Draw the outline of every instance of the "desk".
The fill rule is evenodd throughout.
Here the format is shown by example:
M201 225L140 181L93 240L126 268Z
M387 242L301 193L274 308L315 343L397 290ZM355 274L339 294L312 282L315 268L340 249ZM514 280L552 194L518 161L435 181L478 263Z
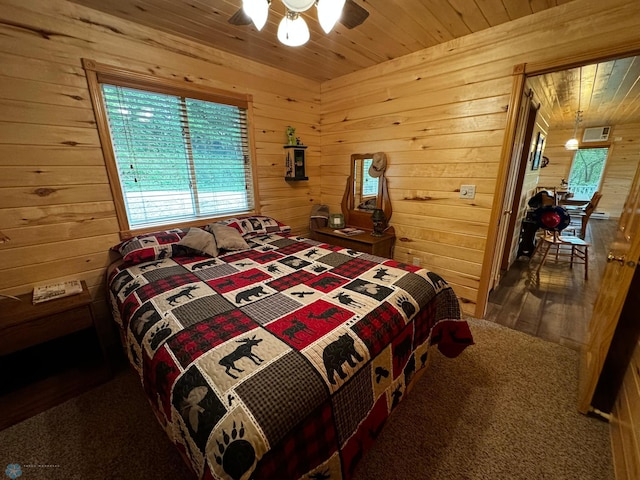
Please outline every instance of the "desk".
M311 238L315 240L339 246L382 257L393 258L393 249L396 239L395 234L385 233L380 237L376 237L372 236L370 231L366 231L362 234L349 236L334 232L334 229L329 227L323 227L311 232Z

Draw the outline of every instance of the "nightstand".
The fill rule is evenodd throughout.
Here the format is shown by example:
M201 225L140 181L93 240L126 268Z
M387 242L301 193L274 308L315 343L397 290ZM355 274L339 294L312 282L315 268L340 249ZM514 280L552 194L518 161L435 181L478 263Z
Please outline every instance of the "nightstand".
M20 301L9 299L0 300L0 409L3 413L0 419L0 430L10 426L81 393L91 387L103 382L111 376L110 368L96 331L91 306L92 299L86 285L82 281L83 291L79 294L32 305L32 293L20 295Z
M334 229L329 227L322 227L311 232L311 238L315 240L339 246L382 257L393 258L393 250L396 238L394 233L385 233L380 237L373 237L369 230L361 234L350 236L334 232Z

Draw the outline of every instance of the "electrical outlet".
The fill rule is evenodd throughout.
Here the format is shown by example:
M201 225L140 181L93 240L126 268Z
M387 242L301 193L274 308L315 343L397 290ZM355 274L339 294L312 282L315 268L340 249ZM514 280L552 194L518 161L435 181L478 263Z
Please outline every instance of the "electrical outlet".
M413 265L416 266L420 266L420 258L418 257L413 257Z
M460 193L459 197L462 198L467 199L471 199L475 198L475 192L476 186L474 185L461 185L460 189Z

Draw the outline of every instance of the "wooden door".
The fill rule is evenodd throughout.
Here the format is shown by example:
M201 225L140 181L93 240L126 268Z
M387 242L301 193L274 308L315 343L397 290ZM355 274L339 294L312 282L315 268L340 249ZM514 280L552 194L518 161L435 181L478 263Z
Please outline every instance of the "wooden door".
M498 222L498 230L492 263L489 286L489 290L495 288L499 282L501 273L501 265L508 237L511 232L510 229L512 209L520 165L520 159L522 154L531 103L529 97L529 92L524 90L524 75L519 74L521 96L518 105L518 113L513 145L508 171L506 178L506 182L501 209L501 216Z
M536 126L536 120L540 105L533 105L533 93L531 89L527 89L527 96L530 104L529 109L524 136L519 157L519 164L511 207L511 213L508 227L506 231L507 236L502 257L501 267L501 271L507 271L511 266L517 257L518 245L520 237L520 227L526 214L526 207L523 211L523 186L529 163L529 156L532 146L533 133Z
M588 340L583 350L580 377L578 410L582 413L587 413L591 408L591 403L622 309L627 294L638 294L628 291L640 256L640 166L638 168L619 222L615 240L610 247L606 266L598 296L594 305L593 314L590 322Z

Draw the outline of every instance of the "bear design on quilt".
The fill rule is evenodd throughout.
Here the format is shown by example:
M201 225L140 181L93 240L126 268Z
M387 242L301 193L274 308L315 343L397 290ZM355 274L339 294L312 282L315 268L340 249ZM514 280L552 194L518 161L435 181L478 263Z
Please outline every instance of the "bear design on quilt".
M331 343L324 349L323 356L323 360L327 375L331 384L335 385L334 373L337 373L340 379L345 379L347 376L342 367L345 362L351 367L355 367L356 363L364 360L362 356L358 354L355 348L354 340L349 334L343 334L338 339Z

